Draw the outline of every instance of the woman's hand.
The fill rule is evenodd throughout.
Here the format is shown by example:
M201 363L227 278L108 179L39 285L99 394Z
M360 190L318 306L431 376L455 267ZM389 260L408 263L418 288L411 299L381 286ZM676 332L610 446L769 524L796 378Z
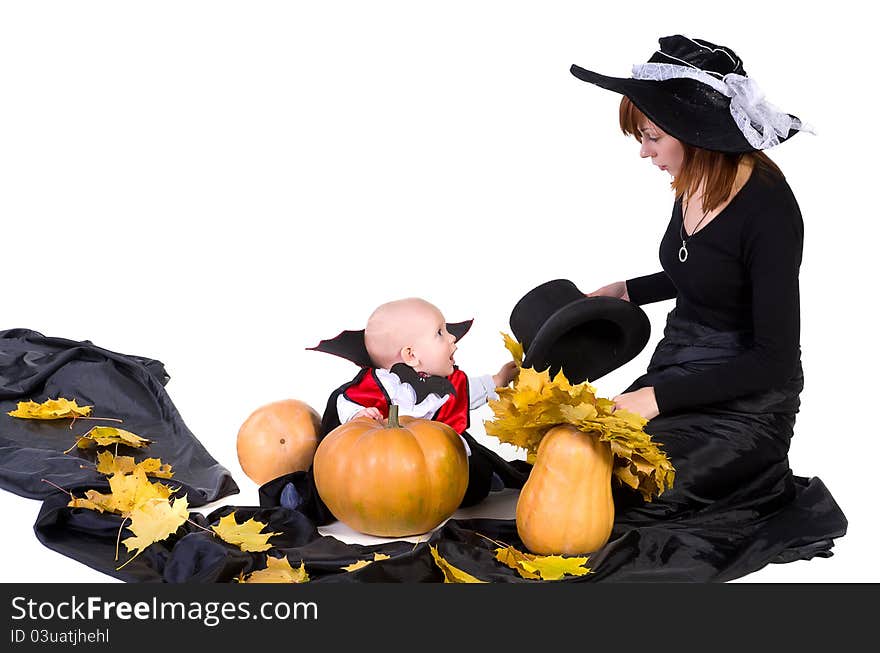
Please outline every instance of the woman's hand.
M601 296L612 297L630 301L625 281L618 281L604 286L594 291L586 294L590 297Z
M615 409L621 409L636 413L649 420L659 415L659 410L657 404L653 387L645 387L631 392L622 394L613 398Z
M514 361L510 361L503 366L502 367L497 374L492 377L496 388L506 387L517 376L518 368Z

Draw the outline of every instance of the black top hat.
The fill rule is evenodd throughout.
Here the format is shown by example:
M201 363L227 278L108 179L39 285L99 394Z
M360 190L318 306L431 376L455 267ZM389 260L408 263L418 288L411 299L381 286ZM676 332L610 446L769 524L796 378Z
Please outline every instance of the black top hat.
M704 40L675 35L659 39L660 49L655 51L645 64L634 66L632 78L608 77L572 64L570 72L579 79L626 96L653 122L666 132L682 142L704 149L732 153L748 152L773 146L788 139L800 130L811 131L794 116L780 111L765 101L757 86L748 78L741 59L730 49Z
M523 345L524 353L523 367L542 371L548 368L552 377L561 369L570 383L592 382L634 358L645 347L650 335L650 320L639 306L626 300L609 297L587 297L570 280L556 279L545 283L533 289L519 300L513 309L510 318L510 325L516 339Z
M310 350L324 352L344 358L362 367L375 367L371 360L365 344L365 330L346 330L341 332L333 338L321 340L316 346L305 349ZM472 325L473 320L446 324L447 331L458 341L468 332Z

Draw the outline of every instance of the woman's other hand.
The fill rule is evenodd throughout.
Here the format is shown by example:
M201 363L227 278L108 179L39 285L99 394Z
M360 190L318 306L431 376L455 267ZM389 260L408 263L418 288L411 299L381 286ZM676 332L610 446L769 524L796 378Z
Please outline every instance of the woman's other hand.
M659 415L659 410L657 404L653 387L645 387L634 391L616 396L612 400L616 409L626 410L631 412L636 413L649 420Z
M618 281L604 286L594 291L586 294L590 297L603 296L612 297L630 301L625 281Z

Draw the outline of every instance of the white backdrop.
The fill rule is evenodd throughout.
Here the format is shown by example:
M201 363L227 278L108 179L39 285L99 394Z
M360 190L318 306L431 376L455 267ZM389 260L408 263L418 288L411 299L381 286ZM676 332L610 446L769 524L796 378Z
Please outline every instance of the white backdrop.
M627 3L601 10L587 2L303 3L175 2L33 2L0 4L0 210L5 298L0 329L19 327L162 360L171 376L167 389L191 431L234 476L242 492L215 504L257 505L257 486L242 473L235 453L236 430L255 407L282 398L300 398L321 411L328 393L356 371L348 362L304 349L347 328L360 328L375 304L416 294L436 303L450 320L477 319L456 356L469 373L495 372L507 356L500 337L515 301L530 288L551 278L570 278L585 292L611 281L659 270L656 251L673 203L666 175L638 157L638 143L621 135L616 120L619 96L578 81L567 72L571 63L621 77L651 54L660 36L682 33L733 47L773 103L813 124L818 135L800 135L770 152L790 180L803 212L807 236L801 277L803 362L807 381L790 456L795 474L821 477L851 521L832 558L771 566L745 578L750 582L878 582L873 471L876 351L871 321L878 214L868 190L876 185L875 84L864 64L876 58L869 23L839 2L802 13L803 3L737 2L735 15L722 14L719 2ZM41 503L0 491L4 527L0 552L27 551L32 564L3 569L3 581L116 581L41 546L31 529ZM654 327L649 345L636 359L595 383L605 397L620 393L646 366L671 301L645 307ZM492 446L479 425L492 414L486 406L472 417L474 435Z

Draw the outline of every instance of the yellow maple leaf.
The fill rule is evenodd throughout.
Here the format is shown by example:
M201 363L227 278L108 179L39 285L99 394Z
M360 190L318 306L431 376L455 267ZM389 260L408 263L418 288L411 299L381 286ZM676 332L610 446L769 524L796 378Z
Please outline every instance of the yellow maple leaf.
M615 471L616 477L624 484L634 489L638 489L640 483L638 474L631 472L630 466L622 465L617 469Z
M444 583L485 583L488 581L483 581L454 566L442 557L435 546L430 546L430 550L435 563L443 573L444 577Z
M266 551L272 547L267 541L270 537L283 533L260 533L268 525L251 518L239 525L235 519L235 510L227 515L221 518L217 526L211 526L212 530L226 542L238 546L242 551L255 552Z
M560 413L566 420L572 423L576 422L592 420L598 417L598 412L595 406L589 403L582 403L575 406L565 405L560 405Z
M132 557L117 569L121 569L135 558L151 544L165 539L174 533L188 519L188 506L186 496L171 501L159 499L150 500L138 506L131 512L130 517L131 522L127 528L135 535L122 541L129 552L137 551Z
M147 476L169 479L173 477L171 464L163 464L159 458L148 458L136 464L134 457L128 456L114 456L113 452L103 451L98 453L96 470L100 473L109 475L119 471L126 474L132 473L137 469L143 470Z
M521 562L531 556L531 554L524 553L511 546L502 546L495 549L495 559L517 571L520 576L529 579L538 579L541 577L536 572L525 569L522 565Z
M537 574L544 580L559 580L565 575L581 576L592 572L590 569L582 566L588 561L588 557L566 557L557 555L541 556L535 555L530 560L526 559L520 562L524 570Z
M110 497L110 495L98 495L102 498L95 499L89 498L88 493L96 491L88 490L86 498L78 497L73 497L71 493L71 499L67 505L73 508L83 508L93 510L102 513L110 509L103 500L102 497Z
M239 576L239 582L246 583L302 583L310 580L302 561L297 569L291 566L287 557L275 558L271 556L267 556L267 566L263 569L254 571L246 576Z
M73 508L83 508L97 511L101 513L106 512L118 512L116 506L116 498L110 493L106 495L95 490L88 490L84 497L74 497L71 493L71 499L67 505Z
M132 474L124 476L133 479L133 486L134 484L131 509L134 509L146 502L156 500L168 500L172 493L172 489L168 486L164 484L156 482L152 482L148 480L144 471L140 469L136 469ZM111 475L111 488L113 488L112 477Z
M38 419L49 420L82 417L89 415L93 406L78 406L76 400L70 400L63 398L49 399L41 403L32 401L18 402L16 410L7 412L10 416L27 419Z
M587 561L588 557L543 556L521 551L512 546L499 542L478 533L481 536L497 545L495 549L495 559L517 571L520 576L528 579L557 580L566 575L583 575L592 571L583 566Z
M501 334L504 340L504 345L511 354L518 367L521 367L524 356L524 349L522 344L508 334L501 332Z
M78 508L83 508L125 515L143 503L156 499L168 501L172 493L172 489L164 484L150 482L142 469L137 469L131 474L126 474L119 472L112 474L108 480L110 487L110 493L102 493L95 490L87 490L84 498L73 497L67 506Z
M135 448L141 448L150 444L150 440L139 436L123 429L115 427L97 426L91 429L86 433L79 437L74 446L81 448L87 448L93 443L104 446L116 444L123 444Z
M390 556L382 553L375 552L372 560L365 559L359 560L349 565L341 567L342 570L350 572L355 571L368 565L375 561L390 559Z

